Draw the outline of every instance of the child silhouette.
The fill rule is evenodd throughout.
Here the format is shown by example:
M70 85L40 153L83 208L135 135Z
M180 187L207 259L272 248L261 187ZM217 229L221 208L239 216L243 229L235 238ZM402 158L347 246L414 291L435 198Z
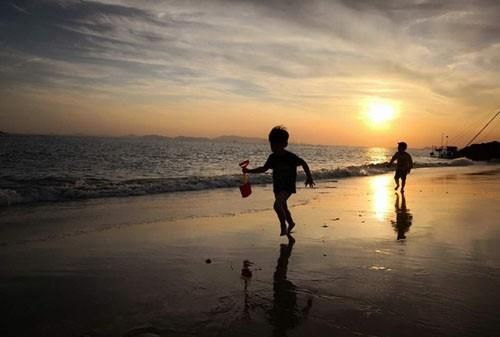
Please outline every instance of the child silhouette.
M397 161L396 169L394 178L396 185L395 190L399 189L399 179L401 179L401 193L404 193L405 189L407 173L408 175L413 167L413 163L411 155L406 152L407 146L406 142L398 142L398 150L393 156L391 160L387 166L393 165L394 161Z
M263 173L270 169L273 169L273 189L275 197L274 207L280 223L281 231L280 236L290 234L295 225L287 205L287 201L291 194L296 193L296 186L297 166L301 165L307 177L304 185L312 187L315 185L308 165L304 160L293 153L286 150L288 144L289 134L285 128L281 126L276 126L269 133L269 140L272 153L263 166L252 169L243 168L243 173Z

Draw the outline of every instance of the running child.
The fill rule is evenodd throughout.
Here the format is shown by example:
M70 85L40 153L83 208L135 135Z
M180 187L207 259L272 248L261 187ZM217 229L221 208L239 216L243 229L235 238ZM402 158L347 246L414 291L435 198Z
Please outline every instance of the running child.
M297 166L302 166L306 176L305 186L313 187L315 185L309 167L305 161L293 153L286 150L288 144L289 134L285 128L281 126L276 126L270 132L268 137L272 153L263 166L252 169L243 168L243 173L263 173L270 169L273 169L273 189L275 197L274 207L280 223L281 229L281 236L290 234L295 225L287 205L287 201L292 194L296 192L296 186Z
M388 165L388 166L392 165L396 160L397 162L396 169L394 178L396 184L395 191L399 188L400 184L399 183L399 179L401 179L401 193L404 193L407 175L408 175L413 167L413 163L411 155L406 152L407 146L406 142L398 142L398 150L393 156L391 160Z

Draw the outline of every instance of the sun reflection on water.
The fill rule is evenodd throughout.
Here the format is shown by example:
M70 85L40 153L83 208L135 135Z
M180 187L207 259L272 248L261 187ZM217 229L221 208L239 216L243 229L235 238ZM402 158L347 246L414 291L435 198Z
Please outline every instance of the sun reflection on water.
M391 185L390 187L391 177L389 176L375 176L371 178L370 185L372 190L373 196L373 210L378 221L384 221L385 216L391 211L390 198Z
M367 148L365 151L366 156L371 159L369 159L370 164L371 163L377 163L386 162L390 156L390 150L385 148L375 147L371 147L373 148Z

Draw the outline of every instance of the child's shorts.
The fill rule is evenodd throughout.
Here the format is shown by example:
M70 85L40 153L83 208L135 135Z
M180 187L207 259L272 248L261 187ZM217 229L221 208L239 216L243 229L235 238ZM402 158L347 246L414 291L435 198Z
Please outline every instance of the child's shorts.
M394 178L397 179L401 178L402 179L406 179L406 177L408 173L408 171L403 169L404 170L400 169L396 169L396 170Z

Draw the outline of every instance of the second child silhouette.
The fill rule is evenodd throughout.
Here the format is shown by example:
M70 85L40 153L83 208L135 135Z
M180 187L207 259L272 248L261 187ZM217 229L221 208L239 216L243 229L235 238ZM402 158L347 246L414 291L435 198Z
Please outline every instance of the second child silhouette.
M389 163L388 166L391 166L396 160L397 162L395 175L394 177L396 185L395 190L399 188L400 184L399 183L399 179L401 179L401 193L404 193L405 189L407 175L408 175L413 167L413 163L411 155L406 152L407 146L406 142L398 142L398 151L394 154Z

